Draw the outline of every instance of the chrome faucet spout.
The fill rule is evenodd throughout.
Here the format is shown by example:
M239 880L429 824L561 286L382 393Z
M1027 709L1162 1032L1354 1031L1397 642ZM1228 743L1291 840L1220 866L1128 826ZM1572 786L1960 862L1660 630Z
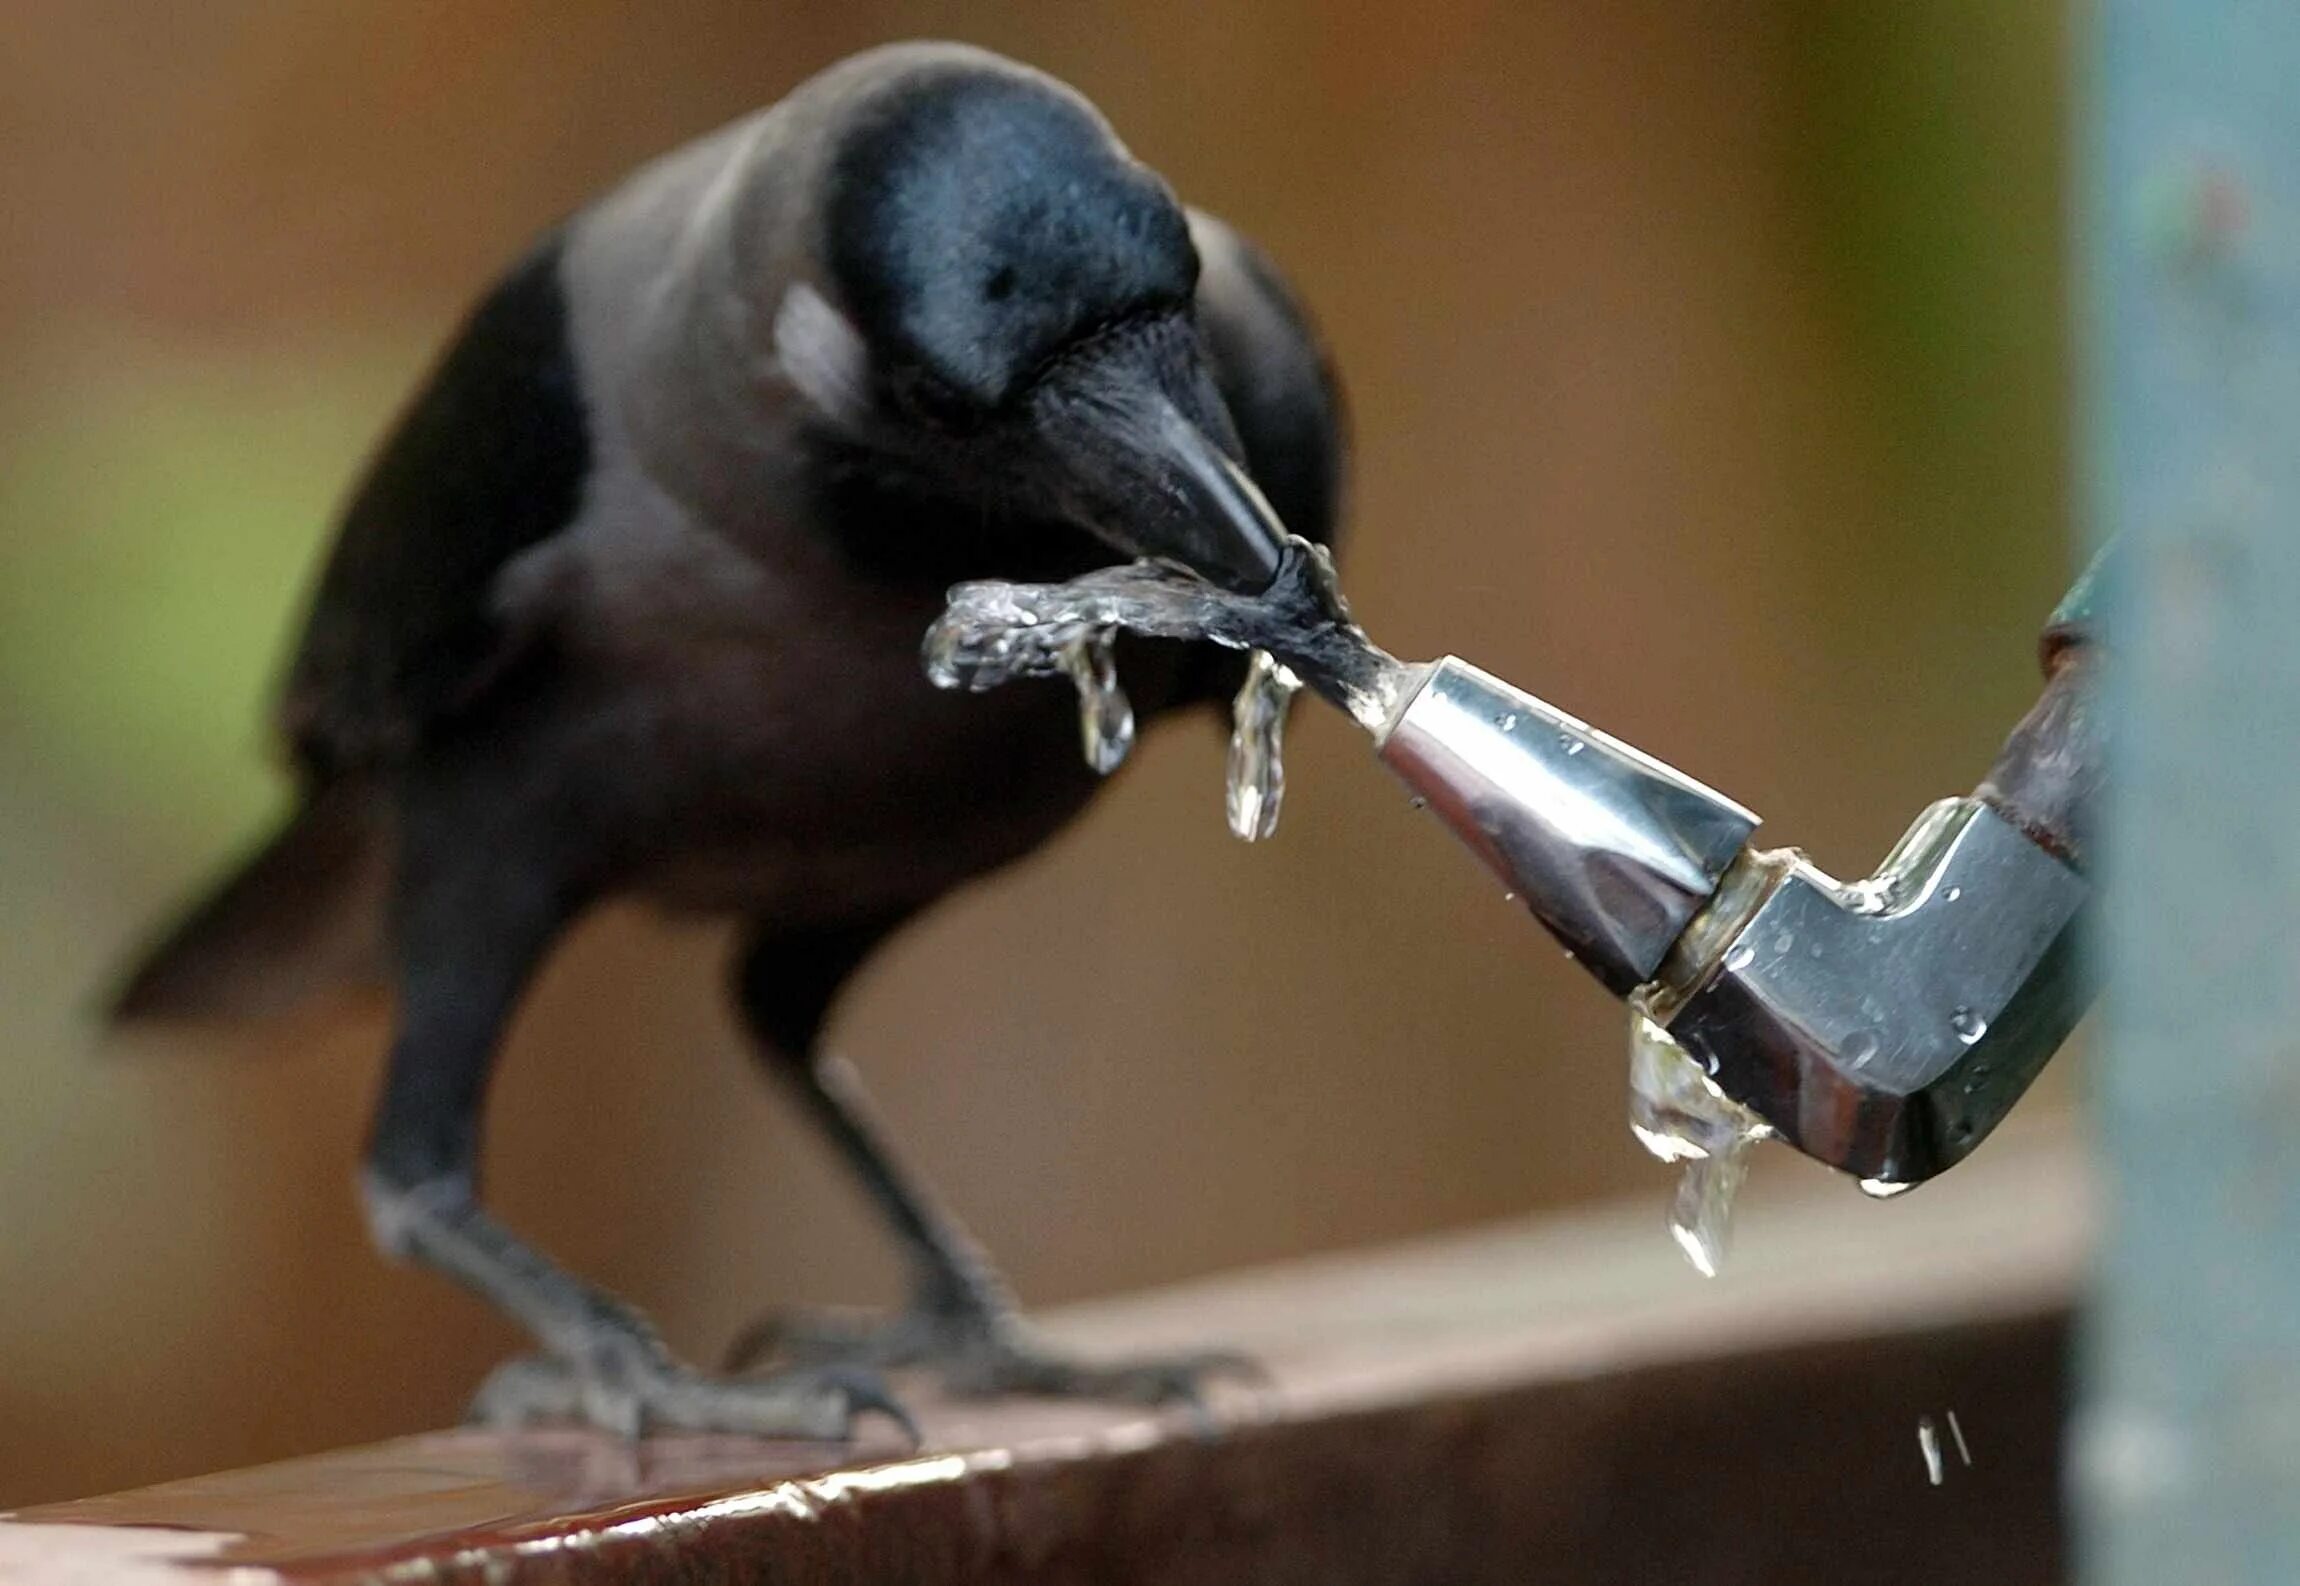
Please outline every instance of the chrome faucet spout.
M1380 756L1601 983L1665 1026L1724 1093L1801 1151L1882 1187L1919 1183L1961 1160L2003 1119L2075 1026L2091 998L2077 943L2092 888L2080 865L2107 759L2089 600L2071 599L2044 644L2049 684L1977 793L1930 806L1869 878L1839 882L1796 851L1755 848L1756 816L1684 774L1458 659L1436 661L1374 734Z
M1375 736L1380 756L1601 983L1622 996L1655 975L1676 939L1705 907L1758 824L1757 816L1693 779L1459 659L1438 660Z

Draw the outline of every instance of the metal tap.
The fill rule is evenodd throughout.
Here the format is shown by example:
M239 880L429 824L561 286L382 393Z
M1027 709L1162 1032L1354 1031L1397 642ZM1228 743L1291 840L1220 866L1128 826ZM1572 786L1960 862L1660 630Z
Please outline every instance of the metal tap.
M1599 981L1618 996L1648 986L1643 1003L1723 1090L1803 1152L1869 1181L1906 1186L1959 1162L2003 1119L2080 1018L2089 999L2075 943L2091 888L2079 865L2103 756L2090 628L2097 567L2063 605L2044 641L2048 686L1978 791L1925 809L1871 877L1845 883L1822 872L1797 850L1756 847L1757 816L1665 764L1455 657L1432 662L1375 733L1380 756Z
M2075 964L2075 938L2090 889L2081 864L2104 758L2091 627L2105 556L2066 599L2044 636L2046 688L1976 792L1926 809L1871 877L1847 883L1826 875L1796 850L1757 848L1758 817L1690 777L1458 658L1406 664L1377 647L1351 619L1323 550L1293 540L1269 589L1251 597L1215 588L1181 570L1151 562L1101 570L1060 585L959 585L924 645L930 673L944 686L991 687L1017 676L1059 674L1077 636L1116 629L1266 651L1372 733L1382 758L1603 985L1664 1025L1722 1091L1804 1152L1882 1186L1918 1183L1962 1159L2003 1118L2075 1024L2088 998Z

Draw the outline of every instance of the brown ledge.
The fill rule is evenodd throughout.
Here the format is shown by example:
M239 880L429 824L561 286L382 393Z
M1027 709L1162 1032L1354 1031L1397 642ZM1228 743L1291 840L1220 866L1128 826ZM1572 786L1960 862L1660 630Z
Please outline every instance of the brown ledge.
M1078 1348L1114 1351L1222 1342L1257 1350L1275 1371L1273 1388L1224 1398L1210 1436L1181 1419L1078 1406L921 1402L927 1445L908 1454L885 1432L856 1449L673 1437L632 1448L586 1434L441 1433L27 1511L0 1522L0 1581L334 1581L1087 1583L1636 1582L2046 1583L2063 1578L2058 1469L2068 1305L2086 1242L2083 1176L2065 1143L2003 1138L1940 1183L1886 1207L1818 1182L1749 1209L1727 1277L1705 1284L1680 1266L1645 1205L1257 1272L1062 1313L1050 1325ZM1931 1485L1918 1451L1917 1420L1956 1411L1972 1456Z

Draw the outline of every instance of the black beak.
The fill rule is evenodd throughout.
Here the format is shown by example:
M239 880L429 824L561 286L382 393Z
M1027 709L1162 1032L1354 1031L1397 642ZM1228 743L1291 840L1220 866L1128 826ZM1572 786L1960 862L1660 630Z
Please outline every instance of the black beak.
M1234 458L1235 434L1189 324L1177 321L1109 335L1051 369L1034 396L1034 420L1057 465L1060 508L1127 555L1172 559L1236 593L1261 593L1275 580L1286 532L1267 500Z

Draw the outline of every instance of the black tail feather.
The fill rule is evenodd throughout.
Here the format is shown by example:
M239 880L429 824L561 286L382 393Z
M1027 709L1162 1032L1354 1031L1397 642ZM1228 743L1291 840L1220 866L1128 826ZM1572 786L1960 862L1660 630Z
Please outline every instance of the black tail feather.
M144 952L108 1005L111 1022L264 1018L284 1014L320 997L376 984L382 978L382 908L388 857L382 816L368 787L348 778L320 788L257 851Z

